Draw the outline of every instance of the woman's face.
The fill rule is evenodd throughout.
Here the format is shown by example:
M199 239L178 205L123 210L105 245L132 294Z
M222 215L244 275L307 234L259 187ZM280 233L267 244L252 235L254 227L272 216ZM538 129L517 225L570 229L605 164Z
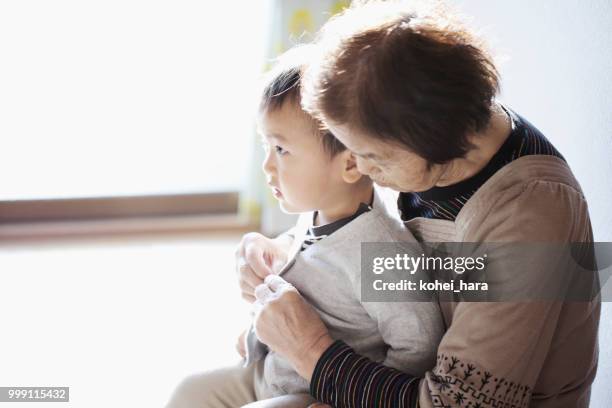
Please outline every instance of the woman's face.
M427 190L435 186L444 173L446 166L433 164L430 168L427 161L418 155L395 143L380 140L362 131L347 126L327 123L330 131L355 155L358 169L362 174L366 174L379 185L403 192L419 192Z

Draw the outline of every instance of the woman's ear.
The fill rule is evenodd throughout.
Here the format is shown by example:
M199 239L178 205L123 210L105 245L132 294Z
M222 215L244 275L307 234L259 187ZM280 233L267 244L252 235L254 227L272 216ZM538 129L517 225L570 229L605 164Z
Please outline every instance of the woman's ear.
M363 176L357 169L356 161L355 157L353 153L347 149L340 153L339 152L342 168L342 179L347 183L351 184L355 183L360 180Z

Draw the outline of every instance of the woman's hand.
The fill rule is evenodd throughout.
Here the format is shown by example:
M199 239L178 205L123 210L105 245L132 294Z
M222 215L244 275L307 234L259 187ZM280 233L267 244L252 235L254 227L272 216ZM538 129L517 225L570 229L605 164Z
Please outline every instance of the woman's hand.
M256 296L254 325L257 337L271 349L289 360L298 373L309 382L316 364L323 353L333 342L327 329L316 311L307 303L293 286L277 275L270 275L265 278L264 283L258 286L255 291Z
M263 279L268 275L272 273L277 273L287 261L288 252L292 241L292 237L288 235L282 235L275 239L270 239L259 233L252 232L244 235L235 253L237 273L239 277L239 283L243 298L251 303L255 301L254 291L257 286L263 283Z

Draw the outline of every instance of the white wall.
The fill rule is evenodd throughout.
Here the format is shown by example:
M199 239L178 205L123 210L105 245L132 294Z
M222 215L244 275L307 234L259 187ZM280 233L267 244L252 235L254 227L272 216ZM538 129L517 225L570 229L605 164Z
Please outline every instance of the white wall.
M500 64L503 86L501 99L539 128L556 146L566 158L582 186L588 201L596 241L612 241L612 112L612 2L608 0L514 0L510 2L477 0L457 0L456 3L460 10L473 17L473 24L483 30L495 52L509 57ZM591 406L596 408L610 406L612 399L612 305L604 302L600 333L600 367L593 390ZM609 283L605 288L609 300L612 287Z

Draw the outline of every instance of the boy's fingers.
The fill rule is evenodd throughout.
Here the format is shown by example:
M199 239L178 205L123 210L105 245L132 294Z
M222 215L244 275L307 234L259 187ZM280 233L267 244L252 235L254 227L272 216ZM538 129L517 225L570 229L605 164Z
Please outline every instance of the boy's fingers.
M255 274L249 266L245 264L245 265L240 267L239 272L239 281L240 287L244 290L249 290L254 291L255 287L262 283L263 283L263 279L262 279Z
M257 285L253 286L251 285L247 282L241 279L240 279L239 283L239 287L242 293L243 292L254 294L254 290Z
M275 258L272 263L271 269L274 274L278 274L281 270L285 264L286 263L282 260L277 258Z
M252 291L246 292L247 291L242 291L242 298L248 302L251 303L255 302L256 300L255 296L254 296Z
M284 289L294 288L293 286L281 277L277 275L269 275L264 279L264 283L274 292L278 292Z
M271 273L271 272L265 262L263 252L258 247L249 246L245 252L245 256L246 264L251 268L255 275L262 279Z

